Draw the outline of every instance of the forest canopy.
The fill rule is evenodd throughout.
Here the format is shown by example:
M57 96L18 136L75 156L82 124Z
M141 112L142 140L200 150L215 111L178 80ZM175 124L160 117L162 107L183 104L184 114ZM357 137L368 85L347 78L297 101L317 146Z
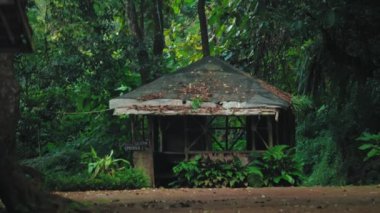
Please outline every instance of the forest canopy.
M17 154L26 163L48 173L74 171L80 167L81 152L88 152L92 147L101 156L107 155L113 149L115 158L131 155L122 148L130 136L130 120L128 116L114 117L108 107L109 100L202 58L201 37L197 12L197 0L185 0L124 1L116 0L30 0L27 7L29 21L33 31L34 53L17 55L14 65L21 88L21 117L17 134ZM379 139L375 137L380 131L380 16L380 4L376 1L364 0L336 0L332 1L294 0L233 0L210 0L205 3L211 55L221 58L251 75L262 79L291 94L293 105L297 118L296 155L303 163L306 178L304 185L370 184L380 182L380 170L379 151L372 152L372 157L367 156L371 150L369 144L375 150L379 150Z

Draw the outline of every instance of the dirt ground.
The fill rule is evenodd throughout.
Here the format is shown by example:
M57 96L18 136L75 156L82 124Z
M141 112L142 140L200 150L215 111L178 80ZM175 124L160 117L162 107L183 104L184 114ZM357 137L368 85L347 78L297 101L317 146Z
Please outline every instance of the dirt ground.
M59 195L79 201L88 207L94 212L200 212L204 213L219 212L283 212L343 212L380 213L380 185L376 186L365 186L327 187L290 187L268 188L249 188L231 189L227 188L215 189L190 189L186 188L174 189L145 189L139 190L105 191L67 192L57 192Z

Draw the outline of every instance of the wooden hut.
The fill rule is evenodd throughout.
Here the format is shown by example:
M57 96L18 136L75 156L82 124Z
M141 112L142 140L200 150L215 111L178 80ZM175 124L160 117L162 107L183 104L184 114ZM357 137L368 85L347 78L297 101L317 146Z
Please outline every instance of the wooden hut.
M130 115L133 124L131 128L132 138L127 144L127 149L134 150L134 163L136 167L141 168L150 176L153 184L159 185L172 176L172 167L179 162L198 154L216 157L226 157L237 156L244 161L251 152L264 150L277 144L283 144L294 145L294 117L290 107L291 99L290 95L261 80L253 77L237 69L218 58L208 56L172 74L167 74L120 97L110 100L110 108L114 109L114 115Z

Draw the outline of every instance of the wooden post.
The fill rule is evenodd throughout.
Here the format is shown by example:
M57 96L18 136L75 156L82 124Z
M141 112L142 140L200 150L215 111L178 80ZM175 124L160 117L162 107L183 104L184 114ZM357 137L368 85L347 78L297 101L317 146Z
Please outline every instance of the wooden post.
M158 150L159 152L163 152L164 148L163 150L163 139L162 126L161 117L159 117L158 120L158 140L159 146Z
M229 128L228 120L228 116L225 116L225 150L228 150L229 148L228 144Z
M267 122L268 138L268 144L269 142L268 146L270 147L273 147L273 129L271 116L267 116Z
M149 119L151 120L152 126L152 130L151 134L152 133L150 137L153 142L154 146L154 152L160 151L159 150L160 146L159 141L159 133L158 124L158 120L156 116L150 116Z
M279 120L278 120L276 121L275 122L275 130L276 134L275 132L276 144L274 145L279 145L280 143L279 127Z
M144 141L146 140L145 133L145 115L142 115L141 118L141 126L142 140ZM148 122L148 132L152 131L151 126L152 123L149 121Z
M251 134L252 146L252 150L256 150L256 135L257 127L259 119L258 116L252 116L251 119L251 125L249 126L252 136Z
M136 142L135 123L135 115L130 115L131 123L131 137L132 143L135 143Z
M184 146L185 160L188 160L189 144L189 140L188 133L189 135L188 126L188 119L187 121L188 117L186 116L184 116L184 138L185 142L184 140L185 145Z
M153 151L154 153L154 141L151 139L154 137L149 137L150 140L148 144L149 144L146 150L136 151L133 152L133 159L134 167L140 169L146 173L146 174L150 179L150 184L153 188L155 185L154 162ZM153 136L153 124L152 120L149 120L148 123L149 130L149 134L147 134ZM141 119L144 119L143 115ZM135 121L137 120L136 118Z
M252 150L253 146L253 145L252 141L253 142L252 138L253 132L251 131L251 127L252 121L250 116L246 116L246 127L245 125L246 133L246 150Z

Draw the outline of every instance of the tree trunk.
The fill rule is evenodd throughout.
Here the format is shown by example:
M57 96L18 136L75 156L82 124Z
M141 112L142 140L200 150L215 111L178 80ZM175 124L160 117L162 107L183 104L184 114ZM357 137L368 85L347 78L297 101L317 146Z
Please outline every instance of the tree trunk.
M165 42L163 28L164 30L163 21L163 15L162 10L163 4L162 0L155 0L153 5L152 7L152 11L154 26L154 30L153 49L153 54L158 57L162 56L163 50L165 46Z
M203 56L206 57L206 56L210 56L209 43L208 38L207 21L205 13L205 0L199 0L198 3L198 16L199 18L201 35L202 45Z
M50 195L39 188L39 183L36 179L40 179L39 173L33 169L23 166L17 164L14 155L16 140L16 129L19 116L19 86L14 76L12 63L13 55L9 54L0 54L0 198L6 207L8 212L54 212L63 211L62 207L66 206L67 200Z
M150 72L149 61L150 61L148 52L145 44L144 37L144 25L145 1L140 0L140 14L136 9L136 4L135 0L127 0L126 5L126 9L130 28L134 34L137 46L137 59L139 63L140 67L139 72L140 72L142 84L147 84L150 80Z

